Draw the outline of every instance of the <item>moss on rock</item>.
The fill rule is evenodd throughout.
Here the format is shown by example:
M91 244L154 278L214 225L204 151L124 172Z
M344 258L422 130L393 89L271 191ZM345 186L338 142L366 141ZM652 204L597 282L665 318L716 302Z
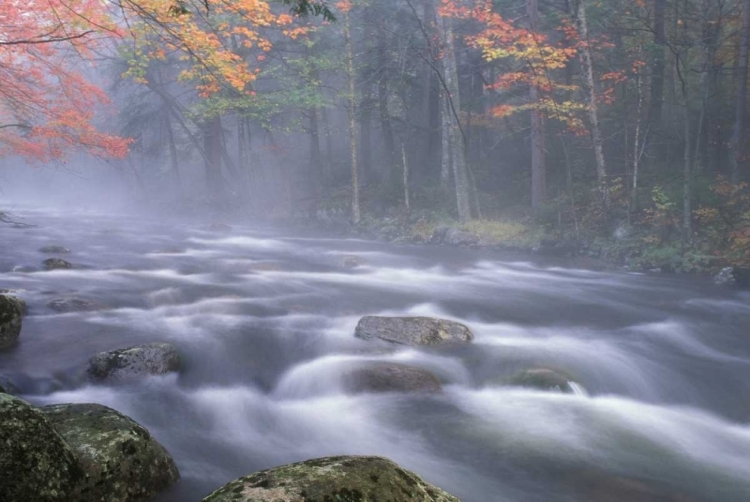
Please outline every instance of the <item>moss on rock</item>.
M0 394L0 500L13 502L18 501L50 502L55 501L67 502L76 500L75 491L84 477L83 471L74 453L57 432L43 413L24 401L7 394Z
M415 474L401 468L386 458L361 456L343 456L309 460L263 471L235 480L206 497L203 502L403 502L461 502L457 498L434 486L427 483Z
M73 450L86 474L86 478L80 489L81 500L117 502L145 501L179 480L179 473L171 456L150 434L147 430L131 419L108 407L96 404L62 404L41 408L43 412L57 431Z
M473 338L473 333L463 324L448 320L424 317L394 317L366 316L361 319L356 327L355 336L364 339L378 338L390 342L415 346L424 345L433 345L450 342L470 342Z
M12 296L0 295L0 349L8 348L14 345L21 331L23 315L25 311L25 302L18 298Z
M152 343L143 345L99 353L90 359L87 373L91 379L102 381L119 381L145 377L151 375L160 375L179 370L182 363L175 347L166 343Z

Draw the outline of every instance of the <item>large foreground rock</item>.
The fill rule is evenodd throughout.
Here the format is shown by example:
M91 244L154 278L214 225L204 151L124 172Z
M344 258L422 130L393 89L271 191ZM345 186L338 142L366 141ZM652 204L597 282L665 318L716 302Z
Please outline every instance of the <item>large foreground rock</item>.
M108 407L96 404L62 404L41 408L43 412L56 430L73 450L86 476L79 489L83 501L131 502L147 500L179 480L179 473L171 456L150 434L147 430L131 419Z
M310 460L263 471L236 480L207 496L202 502L387 502L461 502L457 498L434 486L427 483L414 473L405 470L389 460L381 457L342 456Z
M122 381L135 379L153 375L161 375L171 372L179 371L181 364L180 358L174 346L166 343L151 343L122 349L99 353L90 359L87 371L88 376L93 380L104 381Z
M0 394L0 499L4 502L41 502L56 501L65 502L80 500L73 494L85 476L74 453L52 426L44 414L24 401L7 394Z
M346 387L352 392L428 392L432 393L441 391L441 384L437 377L428 371L423 369L395 363L375 363L362 368L358 368L347 375Z
M25 310L25 303L21 300L12 296L0 295L0 350L13 346L21 332L23 314Z
M473 333L464 325L450 320L422 317L392 317L366 316L361 319L356 327L355 336L364 339L378 338L390 342L414 346L425 345L434 345L447 342L470 342L473 338Z

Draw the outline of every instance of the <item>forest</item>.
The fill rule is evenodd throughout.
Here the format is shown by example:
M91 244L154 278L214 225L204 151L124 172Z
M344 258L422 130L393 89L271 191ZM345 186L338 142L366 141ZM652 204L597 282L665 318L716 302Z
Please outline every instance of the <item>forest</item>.
M722 264L745 265L750 259L750 198L748 194L747 95L750 3L739 0L540 1L536 0L411 0L319 2L181 1L132 0L103 3L80 0L45 2L4 2L0 98L3 120L0 138L4 158L21 156L32 163L63 161L76 151L108 158L109 167L120 170L136 194L186 210L197 204L245 210L276 219L305 219L322 213L365 228L382 226L382 219L397 220L401 237L426 236L436 224L456 222L493 243L533 247L544 241L643 267L705 272Z

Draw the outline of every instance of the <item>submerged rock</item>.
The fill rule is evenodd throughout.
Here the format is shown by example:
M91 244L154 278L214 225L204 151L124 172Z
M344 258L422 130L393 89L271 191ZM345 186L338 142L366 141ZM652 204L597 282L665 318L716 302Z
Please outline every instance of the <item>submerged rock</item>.
M45 407L41 409L52 425L72 449L85 473L85 477L80 488L82 501L132 502L146 500L173 484L179 479L179 473L171 456L150 434L147 430L131 419L108 407L96 404L63 404Z
M233 481L206 497L202 502L322 502L326 501L353 502L373 502L377 501L400 502L461 502L457 498L438 488L427 483L415 474L400 467L388 459L377 457L340 456L310 460L262 471Z
M54 501L67 502L79 499L75 495L75 491L85 476L73 451L56 431L43 413L22 400L6 394L0 394L0 500L12 502L30 501L39 502L49 502Z
M347 377L346 385L349 391L354 392L438 392L442 389L440 382L436 376L424 369L393 363L378 363L354 370Z
M15 344L21 332L23 315L25 311L25 301L12 296L0 295L0 349L9 348Z
M42 253L61 254L66 254L70 253L70 249L60 245L49 245L43 247L38 250Z
M510 385L533 388L541 390L554 391L571 394L576 392L574 387L576 384L570 376L560 371L544 368L537 368L523 371L509 380Z
M58 312L65 313L97 310L103 307L96 302L78 297L65 297L52 300L47 303L47 307Z
M361 319L356 327L355 336L364 339L378 338L389 342L415 346L422 345L434 345L449 342L470 342L473 338L473 333L464 325L450 320L422 317L392 317L366 316Z
M93 380L104 381L118 381L135 379L153 375L161 375L173 372L179 371L181 364L180 358L175 347L166 343L151 343L122 349L99 353L90 359L87 371L88 376Z
M65 260L58 258L50 258L43 261L44 268L49 271L51 270L64 269L72 269L73 265Z

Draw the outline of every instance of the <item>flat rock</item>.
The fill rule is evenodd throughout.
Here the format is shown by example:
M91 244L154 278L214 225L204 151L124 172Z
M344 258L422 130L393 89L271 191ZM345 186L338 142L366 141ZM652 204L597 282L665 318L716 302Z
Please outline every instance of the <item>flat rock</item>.
M43 247L38 250L42 253L57 254L66 254L70 253L70 249L60 245L49 245Z
M90 359L87 371L88 376L93 380L102 381L120 381L137 379L153 375L161 375L173 372L179 371L181 364L180 358L175 347L166 343L151 343L122 349L99 353Z
M12 347L16 342L21 332L23 315L25 311L25 302L17 297L4 295L0 295L0 349Z
M65 313L97 310L102 308L102 306L96 302L78 297L65 297L52 300L47 303L47 307L58 312Z
M44 269L50 271L50 270L67 269L72 269L73 265L69 262L60 258L50 258L43 261Z
M394 317L366 316L361 319L356 327L355 336L364 339L378 338L389 342L415 346L424 345L433 345L450 342L468 342L473 339L473 335L469 328L462 324L448 320L424 317Z
M439 379L427 370L396 363L375 363L362 368L358 368L347 375L346 388L352 392L426 392L433 393L441 391L441 385Z
M310 460L262 471L233 481L206 497L202 502L374 502L378 501L399 502L461 502L457 498L423 480L415 474L382 457L342 456Z
M84 477L83 471L73 451L53 427L45 415L25 401L0 392L0 463L0 500L11 502L68 502L79 499L75 496L75 491Z
M150 434L147 430L128 417L108 407L96 404L60 404L40 409L52 425L72 449L85 473L85 478L80 489L83 501L131 502L147 500L176 482L180 476L172 457Z

